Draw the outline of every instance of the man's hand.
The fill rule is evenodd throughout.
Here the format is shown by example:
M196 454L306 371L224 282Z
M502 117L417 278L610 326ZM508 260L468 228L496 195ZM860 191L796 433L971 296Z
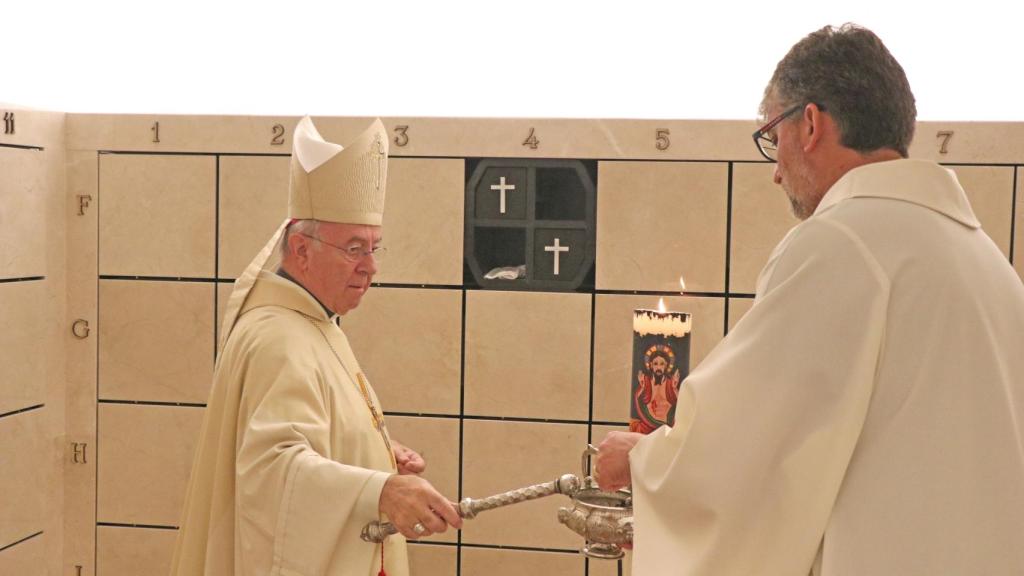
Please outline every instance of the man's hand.
M458 514L454 505L445 498L426 480L416 475L391 475L386 482L379 499L379 509L406 538L417 539L445 531L449 524L457 529L462 527L462 519Z
M405 475L410 474L420 474L425 470L426 466L425 462L422 456L414 450L392 439L391 442L399 474Z
M640 439L645 436L638 433L613 431L608 434L598 447L599 451L594 469L594 478L602 490L612 492L631 485L631 474L628 454Z

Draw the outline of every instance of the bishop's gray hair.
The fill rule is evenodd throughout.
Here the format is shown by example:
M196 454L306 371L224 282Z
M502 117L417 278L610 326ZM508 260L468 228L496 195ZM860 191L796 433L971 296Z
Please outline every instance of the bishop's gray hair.
M280 258L283 262L287 258L288 254L288 241L292 234L299 234L318 238L319 234L320 220L304 219L298 220L286 228L282 236L282 240L279 244Z

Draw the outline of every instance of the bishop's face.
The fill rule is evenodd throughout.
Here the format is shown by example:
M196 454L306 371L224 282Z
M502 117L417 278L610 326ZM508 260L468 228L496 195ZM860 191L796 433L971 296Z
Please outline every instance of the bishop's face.
M323 222L319 227L318 236L324 242L310 251L307 288L322 302L337 314L344 314L358 306L378 269L375 257L368 252L381 243L381 226L343 224Z

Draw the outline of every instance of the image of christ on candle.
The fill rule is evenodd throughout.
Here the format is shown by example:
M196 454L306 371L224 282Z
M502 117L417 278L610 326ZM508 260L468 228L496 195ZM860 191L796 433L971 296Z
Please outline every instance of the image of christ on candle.
M664 425L673 426L680 383L688 376L690 348L690 314L639 309L634 311L633 379L631 390L630 431L647 434Z
M647 433L662 425L671 425L674 420L674 416L680 380L680 372L675 363L675 354L666 344L654 344L644 354L644 368L636 373L637 382L633 401L634 411L633 422L637 423L640 429L634 430L631 422L631 431Z

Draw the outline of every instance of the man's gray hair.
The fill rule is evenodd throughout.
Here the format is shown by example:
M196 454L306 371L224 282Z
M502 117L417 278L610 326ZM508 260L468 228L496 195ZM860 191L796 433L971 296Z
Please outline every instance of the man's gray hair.
M810 34L795 45L779 63L765 91L760 110L762 117L767 113L767 106L779 103L780 111L801 104L814 103L823 108L837 123L842 145L862 153L891 148L906 158L913 137L916 119L915 99L903 69L878 37L868 29L849 23L837 28L828 26Z
M319 233L320 221L308 219L298 220L286 228L280 243L280 257L283 262L288 257L288 242L291 235L297 234L319 238Z

